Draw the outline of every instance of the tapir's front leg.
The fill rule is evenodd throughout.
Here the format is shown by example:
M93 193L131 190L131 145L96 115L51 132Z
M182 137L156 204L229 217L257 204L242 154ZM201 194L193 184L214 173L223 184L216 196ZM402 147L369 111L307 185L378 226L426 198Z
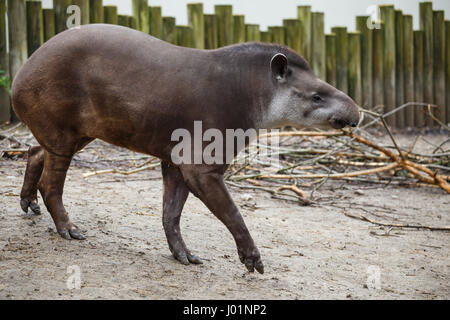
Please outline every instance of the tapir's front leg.
M163 198L163 224L169 247L174 257L183 264L190 264L188 263L198 264L202 263L201 259L191 253L186 246L181 235L180 226L180 219L183 207L187 199L189 192L179 168L171 165L163 160L161 165L162 169L164 189Z
M234 237L237 247L240 260L247 268L251 273L256 269L260 274L264 273L264 268L259 251L255 245L253 240L238 209L234 203L225 185L223 178L223 174L212 172L207 168L188 165L180 168L186 183L192 193L201 200L218 219L223 222Z

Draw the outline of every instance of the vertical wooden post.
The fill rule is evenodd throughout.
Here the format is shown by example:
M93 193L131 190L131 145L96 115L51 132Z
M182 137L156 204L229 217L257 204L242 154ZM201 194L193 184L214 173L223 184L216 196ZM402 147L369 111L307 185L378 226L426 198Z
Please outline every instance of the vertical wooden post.
M368 109L373 108L373 30L368 28L367 23L369 16L356 16L356 27L357 31L361 32L361 53L362 57L361 61L362 83L362 107Z
M7 39L6 32L7 34L6 17L6 0L0 0L0 70L2 73L0 76L4 76L9 77L9 71L7 45ZM0 87L0 124L1 124L10 120L10 99L8 91L4 87Z
M133 17L136 19L137 29L138 30L148 34L150 33L150 20L149 13L148 0L132 0L132 9Z
M270 43L271 41L271 36L270 32L266 31L261 31L260 34L260 41L266 43Z
M103 1L104 0L90 0L89 5L90 3L90 23L104 23Z
M162 17L163 25L162 40L166 41L173 44L177 44L176 22L176 18L172 17Z
M424 2L419 4L420 18L420 30L424 31L423 39L424 43L423 44L424 53L423 60L424 63L423 68L423 74L424 78L423 82L424 88L424 103L434 103L433 75L433 58L434 54L433 52L434 48L433 41L433 17L432 2ZM432 127L434 122L431 117L427 116L427 126Z
M258 24L247 24L245 25L246 29L246 42L259 42L260 40L260 28Z
M404 77L404 98L405 102L415 102L414 89L414 53L415 49L414 46L413 23L413 19L411 15L404 15L403 19L404 35ZM414 127L414 115L415 111L413 107L406 110L405 119L405 125L410 128Z
M48 41L51 38L56 34L55 15L54 9L43 9L44 30L44 42Z
M384 23L384 85L385 107L385 112L392 111L396 106L396 40L395 17L394 5L380 5L381 17ZM389 126L395 127L397 123L396 122L397 115L394 114L386 118L386 121Z
M302 47L302 43L300 25L300 21L297 19L286 19L282 21L285 29L285 37L286 45L295 51L299 54L301 53Z
M444 11L433 11L433 21L434 51L433 49L434 55L433 59L434 65L433 75L434 81L434 101L438 108L433 112L438 119L443 123L446 123L445 94L445 28ZM435 125L439 125L436 122Z
M177 38L177 45L185 47L193 47L193 32L192 27L188 26L176 26Z
M128 16L126 15L118 15L118 25L126 27L129 27L129 23Z
M8 19L9 41L9 62L11 79L13 79L20 68L24 64L27 59L27 26L26 13L25 0L14 0L12 1L8 1Z
M162 37L162 11L161 7L148 7L150 19L150 34L155 37L160 38Z
M128 16L129 23L128 21L128 23L130 28L135 29L136 31L137 27L137 22L135 17L133 16Z
M325 36L325 32L324 13L318 12L313 12L311 16L311 20L312 26L311 31L313 40L310 47L311 51L311 56L309 60L307 59L311 64L313 70L317 77L325 81L326 79L326 67Z
M302 44L301 49L301 55L310 63L312 63L311 59L313 58L313 50L312 46L316 40L313 35L315 30L314 29L313 14L311 11L311 6L308 5L304 6L298 6L297 9L298 20L300 21L301 37ZM323 40L325 42L325 36Z
M200 49L204 49L204 39L205 35L204 30L204 22L203 3L191 3L187 5L188 17L189 24L192 28L193 32L193 37L194 47Z
M218 46L220 47L227 46L233 44L233 37L234 31L233 24L232 5L215 5L215 14L217 15L218 31Z
M53 0L53 8L55 11L55 20L56 32L57 34L67 29L67 17L68 19L67 11L67 7L71 5L71 0Z
M372 108L375 107L383 107L382 113L385 113L384 106L385 106L384 99L384 57L383 59L384 51L384 24L380 22L376 22L380 24L381 29L374 29L373 32L373 104Z
M285 28L281 26L272 26L268 28L271 38L271 42L275 44L283 45L286 43L285 38Z
M446 81L446 91L445 89L446 95L446 124L450 123L450 21L445 21L445 31L446 57L445 77Z
M335 27L331 30L336 36L336 64L337 84L337 88L345 93L348 93L348 42L347 27Z
M106 24L110 24L117 25L118 23L118 11L117 6L114 6L110 5L108 6L104 6L104 21Z
M415 97L414 102L424 102L424 77L423 73L424 63L424 33L421 29L420 31L414 31L414 87ZM414 111L414 127L419 128L426 126L425 114L426 108L415 107Z
M404 104L404 33L403 18L403 14L401 10L395 10L395 25L396 55L396 73L395 71L396 76L395 80L396 84L396 91L395 95L396 99L396 106L400 106ZM405 109L401 110L396 113L396 127L400 129L405 128L405 122L406 112L408 112L412 109Z
M233 15L233 27L234 37L233 42L236 43L242 43L246 41L246 33L245 20L245 16L243 15Z
M72 0L72 4L75 5L76 5L80 8L81 20L81 25L89 24L90 22L90 5L89 0Z
M43 30L43 26L42 3L39 1L27 1L26 4L27 29L27 39L28 57L32 55L43 43L43 36L44 38Z
M337 83L336 64L336 35L334 34L327 34L326 37L326 81L331 85L335 87L336 87Z
M217 16L213 14L206 14L204 15L205 25L205 49L214 49L218 48L218 31Z
M359 106L362 102L362 91L361 54L361 32L353 32L348 34L349 72L348 78L349 86L349 94Z

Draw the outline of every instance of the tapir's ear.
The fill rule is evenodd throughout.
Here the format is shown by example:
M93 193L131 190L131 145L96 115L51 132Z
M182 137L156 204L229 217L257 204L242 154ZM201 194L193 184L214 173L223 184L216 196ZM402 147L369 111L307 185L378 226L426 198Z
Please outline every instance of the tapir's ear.
M288 62L287 58L284 54L280 53L276 53L278 54L274 55L271 61L271 69L272 75L275 80L279 82L283 82L287 80L286 79L288 71Z

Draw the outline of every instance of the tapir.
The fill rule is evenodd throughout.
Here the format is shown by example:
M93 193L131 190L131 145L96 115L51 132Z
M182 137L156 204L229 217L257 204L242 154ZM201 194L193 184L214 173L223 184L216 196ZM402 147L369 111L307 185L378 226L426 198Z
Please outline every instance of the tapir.
M187 248L180 231L180 217L189 192L200 199L207 207L230 231L236 243L239 259L249 271L263 273L264 269L260 254L238 209L227 190L223 176L229 164L174 163L170 153L176 142L171 138L174 130L182 128L192 133L194 121L201 121L204 129L213 128L223 132L228 129L268 129L282 126L336 128L356 126L359 121L359 107L350 97L315 76L305 59L284 46L258 43L245 43L212 50L203 50L176 46L135 30L114 25L92 24L70 29L55 36L39 48L20 69L12 85L12 103L15 113L29 128L39 144L30 148L20 202L21 208L26 212L30 209L36 214L40 213L37 196L38 189L59 233L65 239L86 239L81 231L70 219L62 200L63 190L66 174L74 154L96 139L161 159L163 183L163 226L172 256L183 264L198 264L203 262ZM234 149L235 154L242 150Z

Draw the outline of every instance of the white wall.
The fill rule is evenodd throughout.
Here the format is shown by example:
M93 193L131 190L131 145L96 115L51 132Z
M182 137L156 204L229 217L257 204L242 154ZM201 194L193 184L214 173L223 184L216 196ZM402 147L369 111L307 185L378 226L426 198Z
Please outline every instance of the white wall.
M350 30L354 30L355 26L355 17L358 15L366 15L367 8L372 5L383 4L394 4L396 8L403 10L407 14L413 14L415 27L418 30L419 23L419 0L311 0L307 1L299 0L149 0L149 5L160 5L163 11L163 15L176 17L178 24L187 24L186 4L192 2L204 2L205 13L214 13L214 4L232 4L234 13L245 14L247 22L261 24L261 30L265 30L270 25L281 25L284 18L296 18L296 7L299 5L311 5L314 11L320 11L325 13L326 32L329 32L332 26L347 26ZM117 5L120 14L131 14L131 0L103 0L104 5ZM450 0L433 0L433 6L435 10L445 10L445 18L450 20ZM44 7L51 8L53 0L43 0Z

